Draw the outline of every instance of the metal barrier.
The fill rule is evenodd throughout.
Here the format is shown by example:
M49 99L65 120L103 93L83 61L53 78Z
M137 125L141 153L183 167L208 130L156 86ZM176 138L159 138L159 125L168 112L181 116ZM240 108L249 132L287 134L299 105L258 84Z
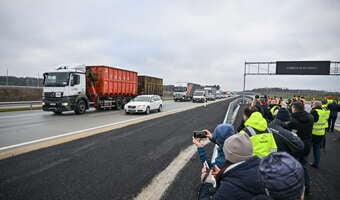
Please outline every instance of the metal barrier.
M23 106L21 107L29 106L29 107L32 111L33 107L33 105L41 105L42 103L42 101L19 101L17 102L0 102L0 108L3 107L16 107Z
M233 124L235 120L238 113L239 108L241 103L245 103L247 101L251 101L252 99L251 97L247 97L243 96L245 97L238 98L229 103L228 109L226 113L225 118L224 117L223 123ZM212 156L211 162L214 163L217 156L217 151L218 145L215 145L214 148Z

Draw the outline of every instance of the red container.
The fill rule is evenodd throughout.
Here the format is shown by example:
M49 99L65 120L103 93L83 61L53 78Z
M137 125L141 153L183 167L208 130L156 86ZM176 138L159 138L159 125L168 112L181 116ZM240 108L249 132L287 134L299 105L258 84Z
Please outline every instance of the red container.
M137 93L137 72L106 66L87 66L87 94L92 97L99 97L100 99L104 99L107 97L115 97L120 96L124 97L129 96L135 96Z

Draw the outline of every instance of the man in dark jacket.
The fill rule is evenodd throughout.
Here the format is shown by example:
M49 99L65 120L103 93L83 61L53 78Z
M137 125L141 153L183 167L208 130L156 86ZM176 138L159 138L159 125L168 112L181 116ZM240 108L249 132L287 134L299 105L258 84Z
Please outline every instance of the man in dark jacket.
M259 179L258 167L260 162L260 158L256 156L253 156L253 148L249 136L246 134L235 134L227 139L224 144L223 148L226 158L229 162L222 168L216 178L216 179L212 176L212 172L207 172L205 167L203 167L201 178L203 182L201 186L198 199L203 200L240 200L238 199L246 200L260 194L264 194L264 189Z
M288 154L284 152L276 152L278 153L273 153L262 159L262 160L259 166L259 172L261 181L264 186L266 195L271 197L274 200L294 200L303 199L304 185L304 171L300 163Z
M331 100L329 104L328 103L328 108L330 111L330 115L328 121L328 131L330 132L334 132L334 130L335 122L336 122L339 109L339 105L335 102L337 101Z
M282 123L283 124L292 120L291 119L289 111L285 108L280 108L274 120L270 123L268 127L270 128L273 133L274 138L277 146L277 151L282 152L286 152L298 159L303 155L304 151L304 144L303 142L297 135L290 131L282 127Z
M307 170L308 163L308 156L310 152L312 144L312 133L314 121L313 116L309 113L307 113L304 109L304 105L299 101L295 101L292 105L292 112L291 116L292 118L290 122L286 123L284 128L286 128L290 130L296 130L297 135L298 135L303 142L304 144L304 151L303 155L297 160L300 162L304 169L306 194L310 193L309 192L309 181L310 183L308 169Z

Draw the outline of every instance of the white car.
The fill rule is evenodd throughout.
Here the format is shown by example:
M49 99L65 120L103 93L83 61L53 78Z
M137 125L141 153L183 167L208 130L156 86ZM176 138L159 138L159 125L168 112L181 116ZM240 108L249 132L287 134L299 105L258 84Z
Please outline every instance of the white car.
M151 111L156 110L159 112L161 112L163 103L159 95L139 95L133 99L124 106L124 109L126 114L135 113L142 113L149 114Z

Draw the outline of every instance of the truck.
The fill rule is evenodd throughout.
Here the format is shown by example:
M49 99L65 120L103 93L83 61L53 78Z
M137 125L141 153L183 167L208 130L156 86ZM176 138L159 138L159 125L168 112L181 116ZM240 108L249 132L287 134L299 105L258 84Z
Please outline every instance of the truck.
M205 87L204 89L207 93L207 100L216 100L216 88L214 87Z
M46 111L50 111L56 114L60 114L65 111L73 111L77 114L85 113L91 106L96 108L97 110L112 109L120 109L131 99L137 95L137 72L127 70L103 65L96 66L79 66L73 67L63 66L58 68L54 71L44 73L42 110Z
M190 83L179 83L181 84L177 84L174 88L173 97L174 97L174 101L191 101L193 97L193 94L195 90L203 88L198 84Z
M163 96L163 79L149 76L142 75L138 75L138 94L141 95L156 95Z

